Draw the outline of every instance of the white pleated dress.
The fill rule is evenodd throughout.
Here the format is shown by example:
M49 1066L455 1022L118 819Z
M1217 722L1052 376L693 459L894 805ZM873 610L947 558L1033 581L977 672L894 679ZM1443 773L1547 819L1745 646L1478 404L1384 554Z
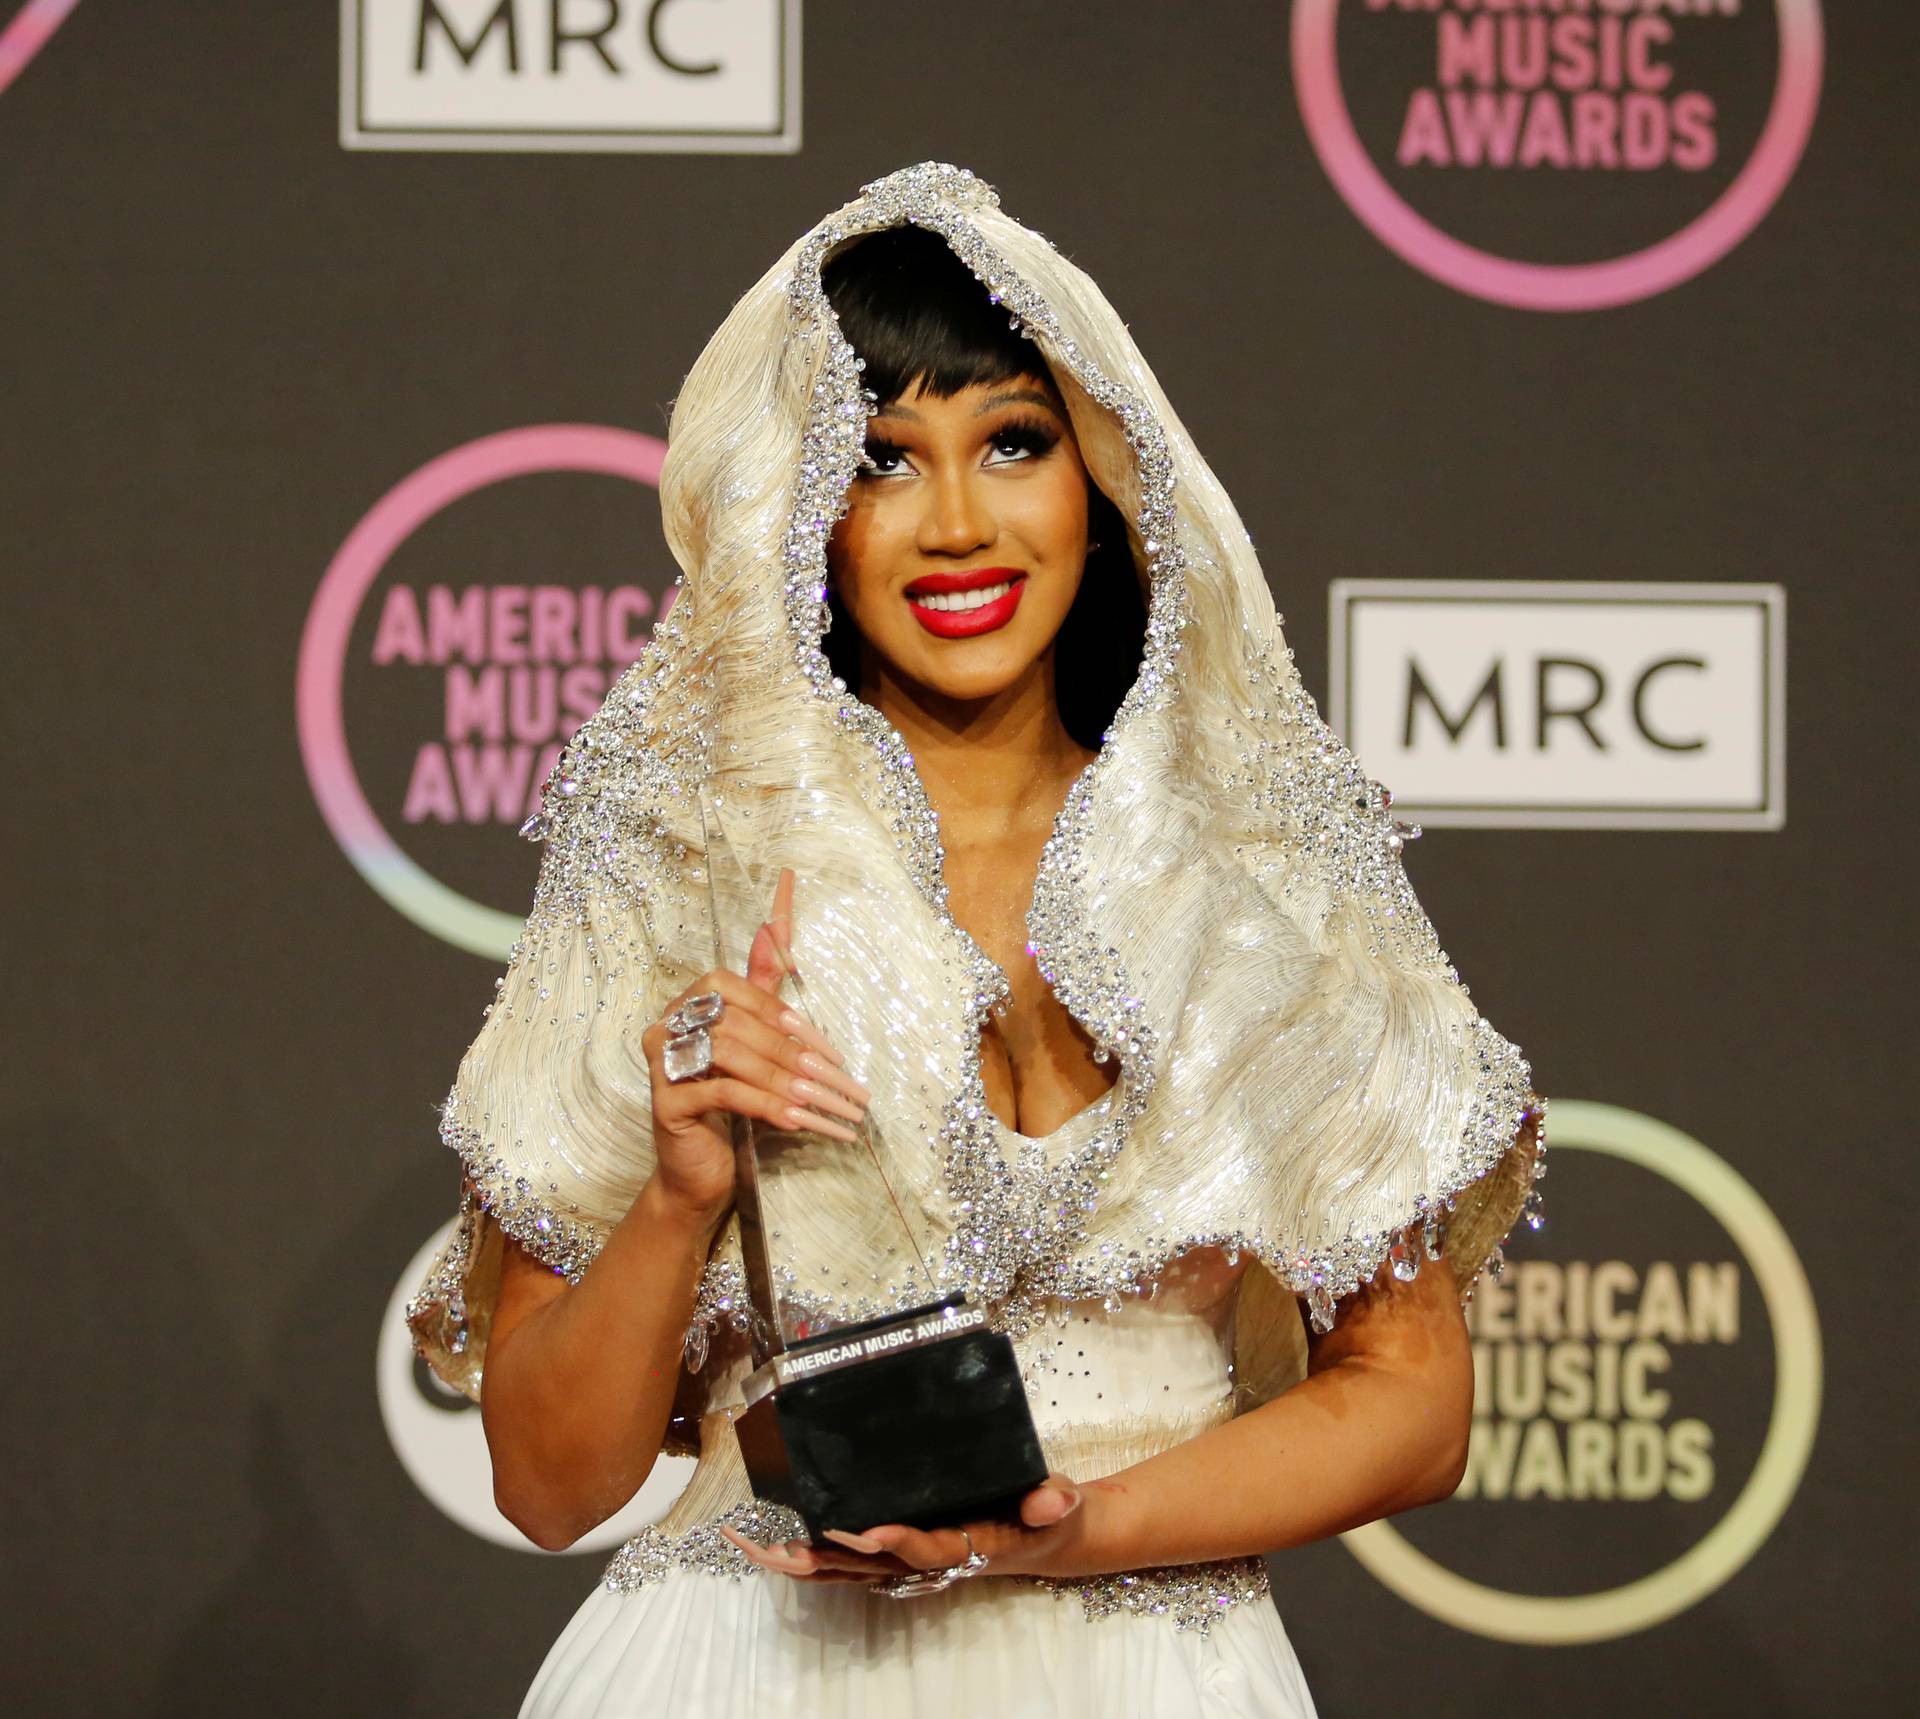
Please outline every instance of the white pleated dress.
M521 1706L519 1719L605 1719L649 1714L694 1719L784 1711L808 1719L1014 1719L1029 1715L1157 1719L1310 1719L1315 1708L1257 1558L1052 1584L987 1573L920 1599L894 1600L855 1583L808 1583L753 1568L701 1525L698 1473L683 1506L621 1551L552 1646ZM1153 1297L1052 1304L1049 1320L1016 1342L1038 1430L1052 1467L1084 1480L1113 1472L1231 1417L1233 1321L1239 1277L1247 1268L1208 1250L1173 1262Z
M737 1580L698 1573L676 1573L631 1594L595 1589L555 1642L521 1709L522 1719L577 1719L648 1715L688 1719L781 1712L803 1719L983 1719L1095 1715L1102 1719L1305 1718L1315 1710L1278 1614L1267 1601L1232 1608L1203 1635L1153 1615L1086 1616L1078 1602L1025 1583L983 1576L919 1600L891 1601L850 1584L808 1586L765 1573Z

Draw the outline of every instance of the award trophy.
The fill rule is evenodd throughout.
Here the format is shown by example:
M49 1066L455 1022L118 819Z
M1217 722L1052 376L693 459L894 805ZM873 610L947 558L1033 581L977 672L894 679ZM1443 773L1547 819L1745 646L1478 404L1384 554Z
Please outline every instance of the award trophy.
M875 1213L890 1212L915 1256L921 1251L881 1165L867 1121L859 1123L857 1144L786 1131L730 1112L736 1156L735 1199L749 1299L753 1371L745 1382L746 1409L733 1422L754 1494L794 1508L817 1544L829 1528L855 1532L887 1522L929 1528L988 1518L1015 1519L1022 1496L1044 1481L1047 1469L1010 1338L988 1327L985 1310L959 1290L900 1313L827 1329L778 1298L768 1241L778 1230L778 1212L762 1213L762 1199L794 1186L791 1176L763 1174L784 1152L855 1154L859 1163L840 1168L872 1177ZM782 866L779 833L819 801L787 784L746 783L727 771L710 784L701 805L718 967L744 973L753 935L768 914ZM782 949L784 1000L817 1024L803 981Z

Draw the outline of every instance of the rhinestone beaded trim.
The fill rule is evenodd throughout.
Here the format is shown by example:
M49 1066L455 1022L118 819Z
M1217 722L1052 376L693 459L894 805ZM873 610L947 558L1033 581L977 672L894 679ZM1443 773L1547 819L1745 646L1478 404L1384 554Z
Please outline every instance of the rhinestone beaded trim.
M1085 920L1082 850L1096 799L1127 725L1172 696L1188 605L1173 466L1163 427L1132 390L1107 377L1062 331L1052 306L1021 278L962 212L999 206L997 193L966 169L930 160L869 183L851 207L815 229L799 252L787 287L800 339L825 338L826 350L805 434L801 486L786 542L788 607L802 673L848 731L871 747L891 788L919 886L965 952L974 978L961 1084L949 1102L942 1132L948 1189L957 1220L936 1275L997 1306L996 1323L1017 1335L1032 1328L1044 1300L1132 1294L1179 1253L1200 1244L1259 1254L1308 1302L1315 1328L1330 1329L1333 1302L1373 1277L1405 1230L1349 1236L1318 1253L1258 1232L1154 1236L1135 1249L1080 1255L1108 1170L1152 1095L1155 1037L1116 949L1103 948ZM1045 341L1046 354L1122 424L1138 470L1141 505L1135 523L1149 573L1149 613L1141 668L1093 760L1068 792L1040 862L1027 926L1036 963L1062 1003L1089 1033L1100 1061L1118 1050L1126 1068L1105 1124L1064 1162L1051 1163L1039 1142L1004 1157L987 1101L977 1046L988 1015L1008 994L1008 979L949 914L937 820L903 739L833 674L820 645L831 616L825 599L827 537L847 503L875 394L860 384L864 363L845 340L822 286L821 265L835 245L869 231L906 222L937 231L1026 338ZM1413 828L1390 819L1391 792L1366 778L1296 681L1265 658L1266 691L1317 734L1310 781L1292 757L1263 756L1268 789L1303 807L1298 845L1310 851L1361 823L1364 840L1340 842L1352 899L1396 902L1370 921L1374 954L1389 940L1411 962L1448 965L1397 857ZM1530 1095L1530 1068L1517 1049L1477 1018L1474 1047L1490 1099L1470 1122L1456 1192L1492 1168L1507 1148ZM1408 1225L1434 1242L1442 1213L1419 1201Z
M1417 1234L1434 1254L1454 1196L1496 1165L1536 1098L1526 1058L1480 1018L1471 1023L1482 1100L1466 1123L1445 1189L1416 1202L1405 1224L1316 1244L1252 1228L1157 1234L1090 1249L1086 1240L1106 1175L1152 1094L1156 1038L1116 951L1103 947L1086 920L1082 847L1120 733L1171 697L1188 602L1174 469L1162 425L1132 391L1109 378L1063 333L1053 310L966 217L999 206L996 192L962 167L926 161L875 181L803 242L786 288L796 341L822 344L783 548L787 607L799 665L813 692L878 762L884 817L897 834L911 876L967 955L971 1023L961 1081L945 1107L940 1144L954 1220L936 1275L995 1306L995 1322L1016 1335L1031 1328L1045 1300L1134 1294L1180 1252L1203 1244L1258 1255L1307 1303L1316 1328L1330 1328L1334 1307ZM1040 862L1028 927L1038 967L1104 1057L1118 1050L1125 1065L1105 1120L1065 1161L1051 1164L1037 1142L1004 1153L987 1106L978 1053L979 1030L1008 993L1007 978L948 914L937 820L901 735L832 675L824 655L826 540L847 502L874 396L861 385L862 362L842 336L821 284L820 265L835 244L903 222L937 230L1024 333L1122 425L1141 479L1137 530L1149 572L1149 620L1142 666L1097 754L1070 791ZM1281 895L1305 869L1328 885L1319 896L1327 919L1353 903L1365 916L1370 949L1458 980L1398 861L1405 840L1419 831L1390 817L1390 792L1366 778L1275 649L1249 652L1259 702L1240 773L1219 785L1288 811L1286 834L1245 850L1248 868ZM549 848L540 898L583 927L589 891L645 915L678 887L680 849L648 802L685 798L707 744L694 714L677 735L638 737L691 603L685 589L601 713L583 727L549 778L547 806L522 831L533 839L568 831ZM455 1120L451 1098L442 1113L442 1137L460 1153L476 1197L517 1241L574 1282L597 1252L608 1226L522 1176L478 1131ZM717 1248L700 1285L686 1358L698 1367L712 1330L741 1323L741 1268ZM618 786L583 825L582 790L598 748ZM822 1301L815 1312L844 1321L893 1310L892 1303ZM1306 731L1282 745L1274 725Z
M1188 1565L1166 1566L1085 1578L995 1577L996 1581L1021 1582L1044 1589L1058 1598L1078 1597L1089 1620L1124 1614L1165 1618L1178 1631L1206 1635L1213 1622L1233 1608L1269 1598L1269 1573L1263 1559L1247 1557ZM738 1580L765 1574L717 1530L724 1525L763 1545L805 1535L804 1523L787 1507L756 1501L732 1507L709 1521L673 1536L651 1527L618 1548L601 1578L608 1591L630 1594L677 1572Z
M1099 1061L1119 1050L1131 1069L1150 1070L1154 1040L1116 951L1102 949L1084 924L1077 881L1080 840L1097 785L1115 755L1111 740L1137 713L1168 696L1186 604L1169 457L1157 424L1135 396L1094 369L1060 333L1053 312L960 212L999 204L996 192L965 169L930 161L871 182L847 212L815 229L795 260L788 300L802 339L825 338L826 354L806 430L802 488L786 544L788 605L801 671L843 726L874 752L908 834L911 872L965 956L972 978L962 1078L947 1107L942 1133L948 1191L957 1219L935 1276L999 1307L997 1323L1016 1333L1029 1329L1045 1296L1098 1293L1072 1274L1066 1259L1084 1241L1105 1172L1151 1093L1151 1073L1128 1079L1104 1126L1065 1161L1050 1165L1042 1145L1027 1146L1011 1164L1002 1154L985 1093L978 1046L988 1015L1009 996L1008 978L949 913L937 818L900 734L831 672L820 643L828 625L826 543L833 523L845 510L876 395L860 383L864 363L844 338L821 283L825 254L844 240L879 228L913 222L938 232L1027 338L1043 332L1092 397L1122 420L1138 457L1144 503L1136 523L1148 558L1150 601L1143 661L1099 752L1070 789L1040 861L1028 927L1036 963L1070 1013L1090 1032Z

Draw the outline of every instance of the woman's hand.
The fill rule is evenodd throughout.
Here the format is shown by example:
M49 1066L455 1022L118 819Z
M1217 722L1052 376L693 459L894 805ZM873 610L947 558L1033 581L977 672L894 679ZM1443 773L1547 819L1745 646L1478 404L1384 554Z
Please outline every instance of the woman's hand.
M755 934L744 976L723 969L709 972L689 986L643 1034L640 1042L650 1068L657 1181L664 1196L708 1218L723 1213L733 1194L734 1146L719 1113L742 1114L784 1130L806 1130L853 1143L859 1137L844 1122L860 1120L871 1093L843 1069L844 1057L809 1021L779 1000L780 980L793 969L790 952L794 873L782 868L770 918ZM718 991L726 1007L711 1028L712 1066L705 1076L676 1083L668 1080L663 1065L664 1047L673 1030L663 1020L688 997Z
M970 1547L989 1560L983 1575L1045 1575L1073 1563L1071 1549L1087 1525L1084 1503L1101 1489L1097 1482L1083 1489L1064 1474L1052 1473L1022 1500L1019 1522L975 1521L960 1527L925 1530L894 1524L876 1526L858 1534L829 1529L826 1536L844 1550L815 1547L797 1540L765 1548L724 1526L719 1531L761 1568L807 1581L870 1582L915 1571L937 1570L965 1563Z

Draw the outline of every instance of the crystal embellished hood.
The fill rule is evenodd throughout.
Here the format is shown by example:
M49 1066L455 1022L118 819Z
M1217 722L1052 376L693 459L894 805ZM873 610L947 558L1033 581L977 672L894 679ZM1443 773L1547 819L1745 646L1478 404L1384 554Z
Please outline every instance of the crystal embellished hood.
M765 1190L779 1292L818 1325L907 1308L962 1286L1018 1334L1058 1300L1137 1293L1177 1254L1206 1243L1255 1256L1266 1270L1263 1319L1284 1322L1296 1296L1320 1329L1390 1255L1403 1276L1442 1246L1464 1291L1532 1193L1542 1108L1526 1058L1478 1014L1408 882L1389 796L1325 724L1300 679L1248 532L1096 284L966 170L929 161L880 178L798 240L736 304L695 364L675 402L660 490L666 534L683 578L649 645L566 748L528 833L545 843L533 910L442 1111L442 1136L463 1159L461 1224L407 1310L416 1341L443 1378L477 1395L503 1233L577 1281L652 1172L651 1112L640 1033L715 960L701 807L716 783L785 801L782 859L797 869L793 948L816 1018L870 1088L874 1149L927 1257L891 1245L879 1182L851 1148L804 1155ZM987 1107L980 1034L1008 981L947 912L938 824L904 743L883 717L834 678L822 651L827 534L843 511L874 403L821 287L822 262L867 232L911 222L940 235L1033 342L1063 392L1088 473L1123 515L1149 606L1143 664L1097 752L1068 794L1041 860L1026 925L1039 971L1120 1073L1108 1095L1045 1140L1011 1133ZM744 1320L737 1220L715 1239L687 1346L697 1370L713 1329ZM1298 1346L1250 1328L1241 1336L1242 1390L1256 1400L1298 1375Z

